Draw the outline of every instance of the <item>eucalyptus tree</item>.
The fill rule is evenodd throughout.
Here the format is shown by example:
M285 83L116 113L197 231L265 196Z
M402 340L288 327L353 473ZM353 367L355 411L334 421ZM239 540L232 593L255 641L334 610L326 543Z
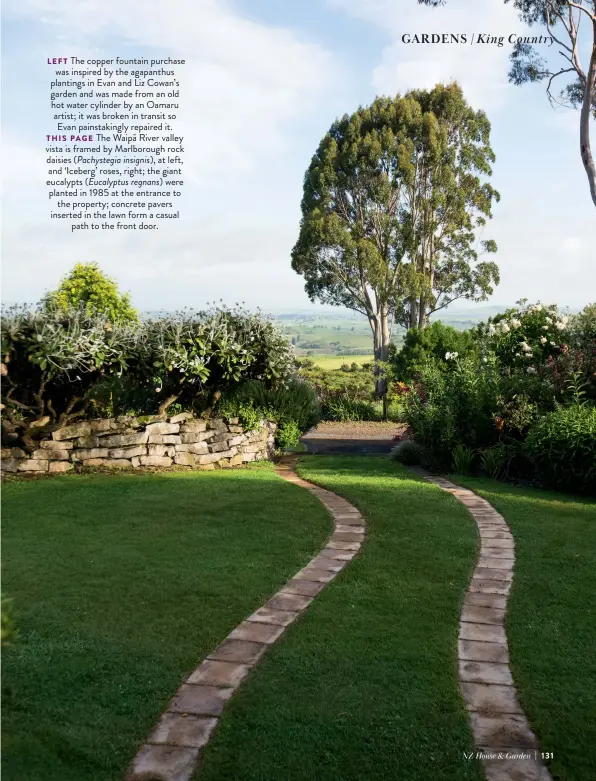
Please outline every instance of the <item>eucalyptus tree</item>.
M496 263L477 263L476 228L484 226L498 193L483 179L489 177L494 156L489 144L490 124L483 111L475 112L466 102L461 89L456 83L436 86L431 92L411 91L402 96L376 98L371 105L335 121L320 143L305 175L299 237L292 251L292 268L305 277L305 288L311 300L343 306L365 314L372 330L375 361L387 361L393 322L411 326L425 325L429 313L459 297L483 299L492 291L491 284L499 279ZM382 395L386 387L379 376L376 391ZM496 251L494 241L484 243L485 250Z
M522 20L530 25L539 25L544 27L558 50L558 65L544 61L532 44L532 36L521 37L516 41L511 56L512 65L509 74L509 80L516 85L537 82L545 82L547 95L551 104L567 105L580 110L579 137L580 155L588 180L592 200L596 206L596 167L590 141L590 117L596 119L596 0L504 0L505 4L512 2ZM417 0L421 4L435 6L445 5L445 0ZM558 95L553 93L554 85L563 79L564 85Z

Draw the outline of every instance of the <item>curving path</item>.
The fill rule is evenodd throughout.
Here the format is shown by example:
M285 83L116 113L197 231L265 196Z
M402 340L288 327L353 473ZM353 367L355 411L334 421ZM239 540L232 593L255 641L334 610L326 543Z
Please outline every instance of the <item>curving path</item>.
M302 480L294 471L298 456L284 458L276 470L281 477L310 491L327 507L334 519L335 529L325 548L286 584L276 595L233 630L223 642L205 659L179 688L157 726L139 750L126 777L127 781L188 781L198 764L201 752L216 727L225 704L261 657L295 619L305 610L315 597L354 557L364 541L365 523L360 513L344 499L329 491Z
M553 781L541 758L540 748L520 705L510 670L506 630L506 610L515 562L514 539L504 518L485 500L470 490L461 487L443 478L433 476L417 468L416 473L453 495L467 507L477 524L481 541L480 556L464 601L460 618L458 651L459 685L469 713L475 744L488 781Z

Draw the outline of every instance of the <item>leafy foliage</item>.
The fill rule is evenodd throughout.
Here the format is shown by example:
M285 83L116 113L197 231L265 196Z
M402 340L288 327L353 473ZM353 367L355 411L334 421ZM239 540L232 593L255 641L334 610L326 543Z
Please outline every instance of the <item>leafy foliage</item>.
M472 465L474 458L474 451L464 446L460 443L453 450L452 454L454 469L457 474L468 475L472 472Z
M129 294L121 294L118 289L117 283L101 271L97 263L78 263L68 275L63 278L57 290L47 294L43 304L53 310L57 309L65 313L70 309L78 309L83 308L89 316L96 314L105 315L111 323L129 323L138 321L138 315L131 303Z
M561 407L547 415L532 427L525 442L524 449L536 466L539 475L547 484L557 488L590 493L596 497L596 408L585 404L574 404L566 408Z
M47 425L61 425L86 414L89 394L99 379L108 374L122 374L136 349L138 336L134 325L111 323L106 316L97 313L89 314L83 309L69 309L65 311L48 305L42 309L16 307L3 311L1 320L2 330L2 351L5 375L2 385L2 397L6 410L3 425L5 431L21 431L23 444L30 446L34 445L31 435L34 430L41 433Z
M473 335L470 331L461 331L437 321L422 329L411 329L407 332L402 349L393 358L392 363L394 372L400 380L410 381L420 373L430 360L445 371L456 366L454 358L470 355L478 352L478 344Z
M231 390L223 397L217 408L218 413L230 417L238 416L245 425L251 420L257 421L264 417L279 424L294 423L301 433L315 425L320 417L320 404L316 393L311 385L298 378L291 378L284 384L269 389L264 382L254 380L246 382Z
M412 439L403 439L396 444L392 449L390 453L390 458L399 462L407 466L416 466L425 464L426 460L426 454L424 449L421 444Z

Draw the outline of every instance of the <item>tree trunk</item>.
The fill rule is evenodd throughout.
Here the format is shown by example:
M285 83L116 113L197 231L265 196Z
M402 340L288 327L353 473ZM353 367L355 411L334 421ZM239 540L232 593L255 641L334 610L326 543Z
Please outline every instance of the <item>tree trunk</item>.
M369 315L369 322L373 333L375 366L374 370L375 380L375 392L378 398L383 399L383 417L387 420L387 406L386 402L387 382L385 378L383 369L379 366L377 362L384 362L388 361L389 355L389 348L391 336L391 330L389 322L389 314L386 307L382 307L378 312L373 315Z
M588 178L592 199L596 207L596 166L593 157L590 144L590 121L591 111L594 101L594 95L596 88L596 19L593 22L593 44L592 53L586 77L586 83L580 118L580 153Z
M412 299L410 303L410 317L409 328L418 328L418 319L419 303L416 299Z

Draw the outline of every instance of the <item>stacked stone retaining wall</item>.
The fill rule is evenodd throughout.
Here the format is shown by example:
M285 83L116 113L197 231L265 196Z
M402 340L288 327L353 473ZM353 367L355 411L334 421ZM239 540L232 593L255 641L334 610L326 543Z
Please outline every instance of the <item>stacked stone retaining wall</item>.
M256 430L246 431L236 418L200 420L189 413L181 413L173 416L122 417L84 421L55 430L48 439L40 440L38 448L29 454L17 447L2 448L2 470L9 472L59 473L73 470L78 466L128 469L177 466L198 469L211 469L236 466L248 462L273 458L275 424L264 420Z

